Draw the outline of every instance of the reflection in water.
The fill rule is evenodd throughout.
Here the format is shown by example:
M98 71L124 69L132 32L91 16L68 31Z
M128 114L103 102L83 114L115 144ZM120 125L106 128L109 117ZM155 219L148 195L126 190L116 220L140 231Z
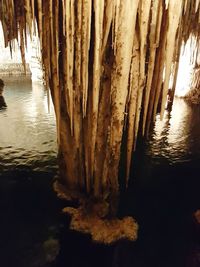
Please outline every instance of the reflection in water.
M31 81L28 80L23 82L17 81L9 81L5 82L5 97L7 100L8 107L6 112L0 113L1 126L0 135L0 168L5 169L11 165L15 164L17 165L21 164L30 165L35 161L45 161L51 157L55 157L57 152L56 143L56 136L55 117L52 104L51 105L50 114L47 110L47 95L42 85L32 86Z
M171 114L166 110L164 118L161 122L158 115L149 148L148 152L154 160L158 156L158 162L160 157L167 159L172 164L179 162L189 161L193 159L194 157L199 155L200 147L199 137L200 135L200 107L195 105L191 106L189 105L182 99L175 98L175 100ZM193 157L190 156L192 153Z

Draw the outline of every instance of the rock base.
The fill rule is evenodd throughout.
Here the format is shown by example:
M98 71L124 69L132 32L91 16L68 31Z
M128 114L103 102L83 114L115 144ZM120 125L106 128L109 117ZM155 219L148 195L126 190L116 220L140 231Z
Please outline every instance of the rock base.
M64 200L69 201L74 201L79 199L79 208L65 207L62 212L71 216L70 229L78 231L83 233L90 234L92 238L95 242L106 244L111 244L117 241L122 239L126 239L134 242L137 238L138 229L138 225L136 221L131 217L126 217L122 219L114 218L107 218L108 210L108 203L105 201L98 202L94 200L90 200L86 199L81 195L70 192L66 190L66 188L57 181L54 184L54 189L58 197Z

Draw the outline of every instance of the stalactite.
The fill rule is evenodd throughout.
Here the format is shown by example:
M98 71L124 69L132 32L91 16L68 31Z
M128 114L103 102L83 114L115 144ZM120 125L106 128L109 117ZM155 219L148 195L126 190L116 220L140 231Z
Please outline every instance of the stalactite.
M67 0L65 4L66 23L65 27L66 41L66 57L67 55L66 62L66 85L65 83L66 89L68 110L70 121L71 134L73 135L74 119L74 90L73 83L74 59L74 8L74 1L72 0Z
M174 98L176 86L177 79L179 66L179 62L181 49L182 40L181 36L182 32L182 27L179 27L177 34L175 49L173 61L174 66L173 67L173 71L172 76L173 80L172 87L170 88L172 92L171 95L171 101L172 102L168 103L168 109L171 109L172 107L172 103Z
M159 12L158 14L159 8L159 0L153 0L152 3L152 11L150 24L149 43L149 54L148 63L147 80L145 88L144 97L144 106L143 115L142 134L144 135L146 123L147 114L148 110L149 102L150 91L152 83L154 68L156 53L157 44L156 41L157 35L156 37L157 31L157 27L160 27L159 23L161 22L158 20ZM158 25L157 23L158 21Z
M130 172L130 168L132 155L134 149L135 137L136 139L134 130L135 124L136 118L135 120L136 112L136 106L139 87L139 55L140 57L139 50L139 37L137 32L136 31L135 35L133 47L133 53L131 66L130 85L130 96L128 104L128 111L127 109L128 117L128 123L127 144L127 154L126 165L127 163L126 170L126 185L128 185L128 181Z
M195 9L195 13L196 13L199 7L200 1L200 0L196 0Z
M90 178L91 180L94 175L93 173L94 169L95 150L97 131L98 120L99 104L100 84L100 80L102 72L102 52L101 54L102 48L103 32L104 6L105 5L104 0L102 0L99 4L99 0L94 0L95 25L94 26L95 28L94 33L95 31L94 44L94 49L93 70L93 77L92 96L91 113L90 111L91 119L91 123L90 127L89 132L91 132L90 147ZM94 190L97 194L98 190L96 187L98 182L94 180Z
M162 94L161 111L161 118L163 117L164 113L167 95L169 86L169 82L171 73L171 69L175 47L175 40L178 27L180 20L181 14L182 16L183 1L181 0L179 1L170 1L169 4L169 24L167 34L166 46L165 65L165 77L164 81Z
M43 41L42 36L43 34L42 21L43 12L42 7L42 0L37 0L37 4L38 18L38 29L40 40L41 45L41 49L43 49Z
M83 104L82 102L83 110L83 115L85 118L86 114L87 105L88 89L88 71L89 65L88 67L89 62L89 58L90 40L91 28L92 4L91 0L82 0L82 13L81 42L81 76L82 90Z
M110 154L110 164L108 172L109 182L114 193L118 193L118 168L120 156L120 152L122 135L125 112L126 99L128 94L129 76L133 46L133 42L135 30L135 23L137 11L138 3L137 1L125 0L127 1L121 1L120 6L119 12L118 27L115 31L116 35L116 44L115 60L114 65L113 74L111 78L111 107L110 140L107 152Z
M32 32L32 12L30 2L30 0L25 0L25 4L26 16L26 21L28 25L30 32Z
M147 41L148 36L149 22L151 3L151 0L142 0L141 2L140 0L139 11L139 21L140 41L140 73L139 80L140 78L139 85L139 90L138 94L136 112L135 133L135 140L137 139L139 126L140 121L140 117L142 105L143 92L145 87L146 81L145 64L146 66L146 56L147 46L148 40ZM136 140L135 143L136 145Z
M74 35L74 47L75 51L74 58L75 56L74 75L74 134L75 144L77 152L78 170L80 179L79 180L79 184L80 188L85 188L84 170L83 155L83 138L82 133L83 129L82 112L82 108L81 99L82 95L81 86L81 36L82 14L82 0L78 0L78 2L75 11L75 21L76 29Z
M153 112L154 104L156 101L156 92L158 96L159 95L160 95L158 88L158 80L159 78L162 83L162 76L158 74L162 74L163 69L162 65L160 61L162 59L161 54L161 47L164 47L165 43L165 38L163 37L167 36L160 31L165 31L165 28L161 28L162 24L165 25L166 20L166 16L164 15L163 14L164 10L163 12L164 7L162 2L159 2L159 8L157 20L157 24L156 41L156 52L155 63L154 72L151 85L150 94L150 99L149 104L147 117L146 134L148 135L151 123L153 119ZM157 106L156 104L155 110L157 111ZM160 38L162 37L163 39Z
M155 95L153 103L153 108L152 121L155 121L156 116L158 109L159 100L162 92L163 76L164 69L165 63L165 50L166 44L168 19L168 15L166 11L164 11L165 7L163 7L163 12L161 29L160 36L160 42L157 53L156 60L156 68L154 74L152 87L154 85Z
M60 126L61 116L60 112L61 106L60 95L59 84L58 57L59 53L58 38L59 31L58 26L58 22L55 20L58 20L58 0L54 0L54 8L53 5L53 1L51 0L50 3L50 33L51 37L50 50L50 54L51 74L51 83L52 97L55 109L56 116L57 130L57 134L58 146L60 143ZM41 35L44 33L42 32L39 34ZM53 33L57 32L57 34ZM42 52L43 54L43 49Z

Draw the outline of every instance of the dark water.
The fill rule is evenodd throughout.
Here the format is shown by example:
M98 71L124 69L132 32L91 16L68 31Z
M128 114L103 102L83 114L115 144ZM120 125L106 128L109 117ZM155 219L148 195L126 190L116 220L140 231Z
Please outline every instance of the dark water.
M130 266L141 267L183 267L196 246L192 221L192 214L200 205L200 180L199 176L200 170L200 107L188 104L181 99L176 100L171 114L166 113L164 119L161 123L158 118L153 132L148 141L140 140L133 162L128 191L122 193L118 216L130 215L136 218L139 224L139 239L135 242L122 241L109 247L92 243L90 237L70 231L67 227L70 220L61 215L60 210L64 204L56 198L52 190L52 181L57 172L55 119L52 106L48 114L46 91L42 88L32 86L30 81L6 81L6 86L4 95L8 108L0 112L0 206L1 210L0 223L0 267L7 267L72 267L90 267L97 266L126 267Z
M129 185L128 192L124 193L121 202L121 214L129 214L135 217L139 223L140 228L139 233L139 238L135 245L138 252L134 253L129 263L133 263L127 266L148 266L169 267L186 266L191 267L196 266L200 267L200 236L197 236L192 215L194 211L200 208L200 145L200 106L188 104L182 99L175 99L171 114L166 111L162 122L158 116L153 130L148 140L140 140L137 147L137 151L132 166L132 174ZM193 265L191 260L198 257L198 264Z

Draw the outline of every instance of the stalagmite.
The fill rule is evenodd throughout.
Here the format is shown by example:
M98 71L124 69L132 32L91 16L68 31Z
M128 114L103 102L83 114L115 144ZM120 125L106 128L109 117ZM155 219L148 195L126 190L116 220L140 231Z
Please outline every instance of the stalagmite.
M56 117L60 167L59 186L56 186L56 192L64 190L63 196L69 194L71 198L78 198L82 206L76 212L68 209L74 217L76 228L81 229L81 221L76 222L76 218L82 218L87 225L86 233L93 222L92 216L96 218L97 225L104 225L103 220L116 215L119 186L118 178L120 163L126 171L124 183L128 185L132 155L136 147L137 138L140 133L147 136L152 122L160 110L162 118L165 108L170 76L173 80L173 91L175 87L181 46L192 34L197 42L193 51L193 61L198 63L197 57L200 49L200 0L101 0L51 0L47 1L37 0L0 0L0 18L4 34L5 46L9 46L12 52L13 39L17 39L21 48L22 61L25 67L25 52L28 33L33 34L38 28L46 88L50 90L55 110ZM89 220L83 217L88 206L92 206ZM194 83L199 84L199 76L194 74ZM132 225L136 226L133 220ZM124 147L122 148L122 138Z

